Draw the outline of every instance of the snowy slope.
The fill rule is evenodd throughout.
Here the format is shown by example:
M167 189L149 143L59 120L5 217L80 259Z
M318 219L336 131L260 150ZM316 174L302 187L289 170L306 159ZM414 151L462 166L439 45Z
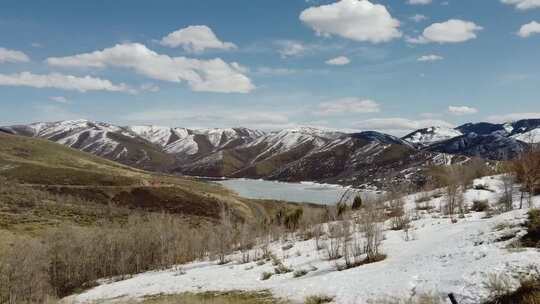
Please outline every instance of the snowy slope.
M451 292L456 294L459 302L463 304L477 304L487 297L487 292L483 286L489 274L526 272L527 267L540 259L540 252L532 249L510 250L505 247L514 240L499 241L500 237L510 235L519 236L525 234L522 225L525 219L527 210L517 210L485 219L483 213L471 213L453 225L448 218L441 217L438 213L417 212L418 217L413 223L412 235L414 239L406 242L402 231L386 231L382 249L388 258L383 261L343 271L336 271L334 262L326 261L323 251L315 251L314 241L297 241L292 249L283 250L282 243L272 243L272 251L280 257L284 264L296 270L303 269L311 271L305 276L295 279L292 273L276 275L264 281L259 278L264 271L274 272L270 261L260 266L253 262L246 264L235 262L220 266L213 262L203 261L182 265L185 274L179 274L177 270L169 270L144 273L123 281L106 283L68 299L76 303L92 303L96 301L135 299L150 295L192 292L242 290L271 290L277 297L287 298L299 303L307 296L320 294L333 296L336 304L364 303L368 300L389 296L409 297L421 293L434 293L444 295ZM501 180L497 177L487 177L474 182L488 186L493 192L482 190L468 190L465 197L468 203L475 199L487 199L493 203L501 194ZM406 207L415 210L415 200L420 194L414 194L406 197ZM434 198L429 203L435 207L445 198ZM535 204L540 207L540 197L535 197ZM231 259L236 262L241 258L234 254Z
M194 139L194 134L187 129L183 128L174 128L158 126L131 126L126 128L148 141L161 147L166 152L172 154L185 154L192 155L198 153L198 146Z
M64 145L75 148L98 155L105 155L111 153L117 149L120 144L109 137L109 133L117 133L131 138L131 134L121 128L109 124L84 120L69 120L50 123L41 123L31 124L26 127L34 136L52 140Z
M415 144L419 144L423 146L431 145L431 144L450 139L462 135L460 131L450 128L442 127L431 127L429 128L421 129L409 134L402 138L407 141Z
M262 131L243 128L226 128L198 129L174 128L155 126L131 126L126 128L147 140L162 147L167 153L174 154L181 154L194 155L205 150L200 146L205 146L209 152L225 147L235 141L240 140L239 144L250 142L266 134Z
M284 129L277 132L273 132L254 141L245 145L245 148L256 147L263 147L262 151L254 158L252 162L260 161L278 154L286 152L306 144L311 144L314 148L322 146L331 140L335 139L343 135L343 133L307 127L298 127L300 128Z
M519 133L511 136L512 138L528 143L540 143L540 128L536 128L525 132L523 133Z

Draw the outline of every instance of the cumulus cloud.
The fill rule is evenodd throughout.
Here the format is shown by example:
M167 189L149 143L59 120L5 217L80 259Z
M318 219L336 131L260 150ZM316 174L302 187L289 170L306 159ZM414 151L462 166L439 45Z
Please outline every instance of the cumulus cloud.
M338 56L340 57L333 58L326 61L325 63L329 65L338 65L336 66L346 65L350 63L351 61L348 57L342 56Z
M417 61L424 62L429 62L442 60L445 58L443 57L438 55L432 54L428 55L424 55L418 58Z
M356 113L373 113L380 112L380 104L374 101L369 99L365 99L354 97L350 97L324 102L319 104L315 114L325 116Z
M0 74L0 86L24 86L38 88L54 88L66 90L73 90L82 92L91 91L104 91L121 92L136 93L133 89L124 84L114 84L108 80L89 76L81 77L56 73L46 74L35 74L28 72L24 72L16 74Z
M431 4L432 2L432 0L408 0L407 3L413 5L424 5Z
M490 122L496 123L500 123L519 120L524 119L540 119L540 112L524 112L522 113L512 113L500 115L493 115L488 117L487 120Z
M222 42L208 26L202 25L196 25L194 26L190 26L173 32L162 38L160 44L170 47L181 47L188 52L199 53L207 49L213 49L228 50L235 49L236 45L230 42Z
M22 62L26 62L30 61L29 57L24 53L20 51L12 50L0 47L0 63L8 62L11 63Z
M475 107L463 106L449 106L448 109L449 112L454 115L466 115L478 113L478 109L474 108Z
M142 44L136 43L126 43L102 50L72 56L47 59L47 63L52 66L67 67L92 68L119 67L131 69L140 74L152 79L177 83L186 81L192 90L196 91L230 93L248 93L255 88L250 79L245 75L246 69L237 63L228 63L219 58L208 60L201 60L182 57L172 57L152 51Z
M454 125L448 122L442 120L426 119L418 120L414 120L403 118L375 118L373 119L369 119L355 124L355 128L356 127L362 130L374 130L382 132L389 133L395 135L404 135L413 131L419 129L435 126L448 127L453 129Z
M418 23L419 22L424 21L422 20L427 20L428 18L427 16L420 14L416 14L408 18L411 20L413 20L413 21Z
M319 35L327 36L336 35L345 38L357 41L365 41L375 43L382 43L403 36L399 29L400 23L398 20L393 18L384 5L378 4L374 4L367 0L342 0L331 4L307 8L300 15L300 20L314 30Z
M530 9L539 8L540 6L540 0L501 0L502 3L513 5L518 9L521 10L526 10Z
M521 27L518 33L518 34L520 37L525 38L529 37L534 34L540 34L540 23L536 22L537 21L533 21L529 23L522 26Z
M439 23L435 23L426 28L420 36L415 38L411 37L406 38L408 43L440 43L442 44L447 43L458 43L477 38L477 32L483 29L482 27L477 25L473 22L456 19L452 19L445 22Z
M52 96L48 98L50 99L49 100L59 103L61 103L66 104L71 102L65 97L63 96Z

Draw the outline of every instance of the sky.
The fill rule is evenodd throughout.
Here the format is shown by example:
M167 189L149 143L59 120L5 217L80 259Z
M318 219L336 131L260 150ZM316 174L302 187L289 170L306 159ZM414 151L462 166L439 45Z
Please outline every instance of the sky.
M354 131L375 130L398 135L420 128L434 126L453 127L469 121L501 122L525 118L540 118L540 0L236 0L220 1L198 0L103 0L83 1L61 0L1 0L0 8L0 125L72 119L89 119L120 125L150 124L183 127L245 127L273 130L306 126Z

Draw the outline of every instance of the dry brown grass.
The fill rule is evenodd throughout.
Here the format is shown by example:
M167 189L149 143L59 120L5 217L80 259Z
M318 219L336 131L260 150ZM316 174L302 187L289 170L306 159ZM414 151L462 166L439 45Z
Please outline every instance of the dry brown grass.
M177 295L161 296L152 297L145 299L142 303L147 304L287 304L287 301L274 298L269 292L242 292L236 291L234 292L217 292L195 293L186 293ZM129 302L124 303L127 304L141 303L141 302Z

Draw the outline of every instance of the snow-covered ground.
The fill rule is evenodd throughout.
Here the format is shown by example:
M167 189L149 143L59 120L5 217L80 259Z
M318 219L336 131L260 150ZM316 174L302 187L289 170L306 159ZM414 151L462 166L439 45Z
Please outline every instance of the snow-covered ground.
M315 251L314 240L295 242L291 249L283 250L283 243L273 243L272 250L286 265L296 270L307 269L309 274L295 279L292 273L273 275L269 280L261 280L262 272L273 272L274 267L270 261L260 266L255 262L240 265L238 256L231 256L232 262L226 265L218 265L214 262L204 261L182 265L185 275L173 269L140 274L128 280L104 284L69 299L75 303L90 303L113 299L139 298L150 295L190 292L241 290L269 290L278 296L300 303L306 296L322 294L333 296L335 303L349 304L364 303L368 300L388 296L408 297L424 292L445 294L451 292L456 294L460 304L479 303L487 296L483 284L491 273L502 273L515 274L540 261L540 251L533 249L510 249L506 246L526 232L521 225L526 219L527 208L497 215L491 218L484 218L484 213L470 213L453 225L448 218L443 218L439 214L422 212L419 218L413 222L413 240L405 241L403 231L386 231L382 248L387 258L383 261L343 271L336 271L335 262L326 260L324 251ZM475 181L475 184L482 184L495 191L469 190L465 193L467 203L477 200L487 199L493 205L501 194L501 180L497 177L486 177ZM406 196L407 209L414 210L415 200L422 194ZM444 197L431 199L430 204L436 207L443 201ZM535 205L540 207L540 197L535 197ZM514 238L507 239L508 234Z

